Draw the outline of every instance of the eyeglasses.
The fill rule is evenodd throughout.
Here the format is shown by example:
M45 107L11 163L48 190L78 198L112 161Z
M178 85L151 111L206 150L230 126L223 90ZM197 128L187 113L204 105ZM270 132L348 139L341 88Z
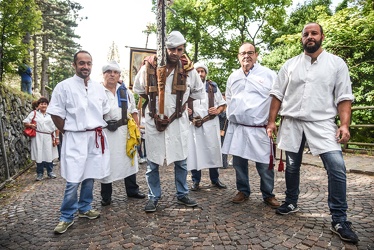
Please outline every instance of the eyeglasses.
M246 54L250 56L251 56L255 54L255 51L246 51L242 52L237 53L241 56L245 56Z
M185 49L183 48L167 48L168 50L173 51L178 50L176 51L181 52Z

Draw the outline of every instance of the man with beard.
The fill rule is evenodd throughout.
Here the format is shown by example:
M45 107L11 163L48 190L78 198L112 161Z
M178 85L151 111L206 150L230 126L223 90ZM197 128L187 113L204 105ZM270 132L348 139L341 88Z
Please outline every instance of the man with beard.
M156 69L150 68L153 63L146 62L141 68L135 77L134 88L134 92L148 100L149 96L148 111L145 116L145 131L146 147L148 164L146 174L146 178L149 189L148 195L149 200L144 210L147 212L155 212L159 201L161 197L161 190L159 170L159 166L164 164L166 158L166 165L174 163L175 182L177 203L190 207L197 206L197 202L189 197L189 191L187 183L187 160L188 148L187 144L189 131L189 120L186 105L188 98L199 99L204 98L204 87L199 76L193 67L192 63L184 53L186 41L183 35L178 31L172 31L168 36L166 42L166 81L164 87L164 114L168 119L167 127L163 130L158 127L158 121L160 109L158 105L160 98L151 98L149 94L155 86L149 87L150 72ZM180 103L180 110L177 108ZM179 114L177 118L176 113Z
M274 171L272 162L273 160L272 144L266 133L266 127L271 100L269 93L276 78L275 72L257 63L258 54L254 45L250 43L243 43L239 49L238 57L241 67L235 71L229 76L226 86L227 116L229 123L222 149L223 154L233 154L233 164L236 174L236 185L238 192L232 200L233 203L241 203L249 199L251 192L248 169L248 160L255 162L257 171L261 179L260 186L263 202L272 208L277 208L280 204L273 193L274 185Z
M73 66L75 69L75 75L57 84L52 94L52 98L47 110L56 126L64 135L64 138L61 150L61 175L66 181L65 193L60 210L61 214L59 224L55 227L54 232L60 234L64 233L74 222L74 215L78 210L80 218L97 219L101 214L92 208L94 179L102 179L110 174L109 161L109 151L105 133L102 129L107 125L103 118L104 114L108 113L110 109L104 86L97 82L91 80L90 76L92 65L92 56L86 51L79 51L74 55ZM78 200L78 189L81 183L80 195Z
M328 204L332 217L332 225L331 230L343 240L355 243L358 242L358 238L351 228L351 222L347 222L346 177L346 169L341 150L341 143L346 143L350 137L349 129L351 110L351 104L354 99L352 94L351 83L347 65L341 58L327 52L320 47L325 37L321 26L316 23L309 23L303 28L301 41L305 52L289 60L285 63L279 72L278 77L271 91L272 99L267 129L268 136L270 137L277 132L275 122L278 112L283 118L278 134L278 147L286 152L286 197L285 202L275 212L282 215L296 212L300 209L297 204L299 195L300 171L304 146L306 139L313 155L319 155L323 162L328 175ZM338 113L340 120L340 128L335 123L335 118Z

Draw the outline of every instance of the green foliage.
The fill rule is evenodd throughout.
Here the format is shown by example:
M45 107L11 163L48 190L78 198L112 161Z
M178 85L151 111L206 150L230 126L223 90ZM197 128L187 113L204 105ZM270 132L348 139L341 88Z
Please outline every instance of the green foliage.
M25 0L23 1L12 0L0 1L0 80L1 82L5 73L15 73L19 65L24 60L29 61L29 51L32 47L32 43L30 41L30 34L40 30L41 24L41 13L37 8L37 6L34 0Z
M232 71L240 66L237 58L238 49L243 42L254 42L259 49L264 44L263 37L259 35L262 31L270 32L276 28L279 28L286 16L285 8L290 5L291 0L274 0L270 1L256 0L252 1L244 0L235 1L231 0L176 0L171 7L175 12L169 11L167 18L168 31L174 30L178 30L186 36L187 43L192 44L192 49L188 51L193 53L191 57L193 61L204 61L209 63L210 78L218 83L221 90L225 90L225 84L228 77Z

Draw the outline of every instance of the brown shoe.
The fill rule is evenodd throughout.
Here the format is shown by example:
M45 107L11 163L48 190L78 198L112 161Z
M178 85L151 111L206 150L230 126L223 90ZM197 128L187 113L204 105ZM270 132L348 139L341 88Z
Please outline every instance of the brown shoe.
M274 208L274 209L279 207L280 205L279 201L274 197L269 197L264 200L265 204L266 204L272 208Z
M247 200L248 200L248 196L247 196L242 192L240 190L232 200L233 203L241 203Z

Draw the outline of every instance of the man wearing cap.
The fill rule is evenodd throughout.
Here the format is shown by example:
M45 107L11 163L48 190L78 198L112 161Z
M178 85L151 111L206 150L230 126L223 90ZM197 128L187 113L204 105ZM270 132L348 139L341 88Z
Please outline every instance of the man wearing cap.
M136 198L140 199L145 198L145 195L139 192L139 187L136 181L136 174L138 171L138 160L136 155L132 160L125 152L126 151L128 128L126 122L127 117L125 117L129 112L136 122L138 121L138 112L133 94L126 89L125 85L119 83L120 79L121 71L120 67L116 61L111 61L102 67L103 76L104 80L103 83L110 107L110 112L103 116L108 125L105 130L110 150L110 175L101 180L101 204L104 206L110 205L112 200L112 182L117 180L124 179L126 192L128 197ZM124 109L125 109L127 105L127 110L123 113L122 104ZM123 89L123 96L121 96L120 90Z
M76 72L74 76L63 81L57 84L53 91L51 101L47 109L59 131L64 134L64 139L62 144L60 164L61 170L61 176L67 181L63 201L60 210L61 212L60 221L53 231L56 233L64 233L74 222L74 214L78 211L81 218L95 219L99 217L100 213L92 208L94 179L102 179L110 174L109 161L109 149L105 133L102 129L107 125L103 118L104 114L108 113L110 109L104 87L99 83L91 80L90 76L92 65L92 56L86 51L79 51L74 56L73 66ZM78 200L78 188L82 183L79 198Z
M253 44L249 43L243 43L239 49L238 57L241 67L229 76L226 87L227 117L229 124L222 150L223 153L233 155L233 166L236 172L236 184L238 192L231 202L236 203L241 203L247 200L251 192L248 173L248 159L255 162L257 171L261 179L260 188L264 202L272 208L278 208L280 204L273 193L274 184L273 153L273 146L266 132L266 128L271 100L269 93L276 78L276 73L256 62L258 54Z
M181 116L172 120L172 118L163 132L156 124L159 112L159 106L152 104L152 98L148 106L148 111L145 116L146 143L146 147L148 163L146 174L146 179L148 184L149 190L148 196L149 200L145 208L145 212L155 212L159 201L161 197L161 189L159 171L159 165L163 165L166 158L166 167L174 162L175 181L177 201L180 204L191 207L197 206L197 202L189 198L189 191L187 183L187 161L188 147L187 145L189 129L189 120L186 105L188 98L199 99L204 98L204 88L199 76L193 67L192 63L184 54L185 45L186 41L181 33L177 31L172 31L167 38L166 44L167 50L166 57L166 78L164 102L164 115L170 118L174 117L177 111ZM147 90L149 75L148 67L152 64L147 62L139 71L135 78L134 91L148 100ZM175 83L179 90L174 92ZM180 111L177 110L177 104L181 105ZM183 85L179 85L183 80L185 81ZM158 104L160 98L155 98ZM183 88L182 95L179 91ZM176 98L179 95L181 99Z
M226 102L223 97L216 83L205 79L208 73L208 69L205 64L198 62L193 65L205 86L205 98L200 100L196 100L189 102L188 111L191 123L190 130L190 134L188 142L188 150L187 165L189 170L191 170L193 185L192 183L191 191L196 191L200 189L201 169L205 168L209 168L209 174L212 185L221 188L228 188L219 179L219 174L218 167L222 167L222 161L219 120L218 115L224 111L226 106Z

